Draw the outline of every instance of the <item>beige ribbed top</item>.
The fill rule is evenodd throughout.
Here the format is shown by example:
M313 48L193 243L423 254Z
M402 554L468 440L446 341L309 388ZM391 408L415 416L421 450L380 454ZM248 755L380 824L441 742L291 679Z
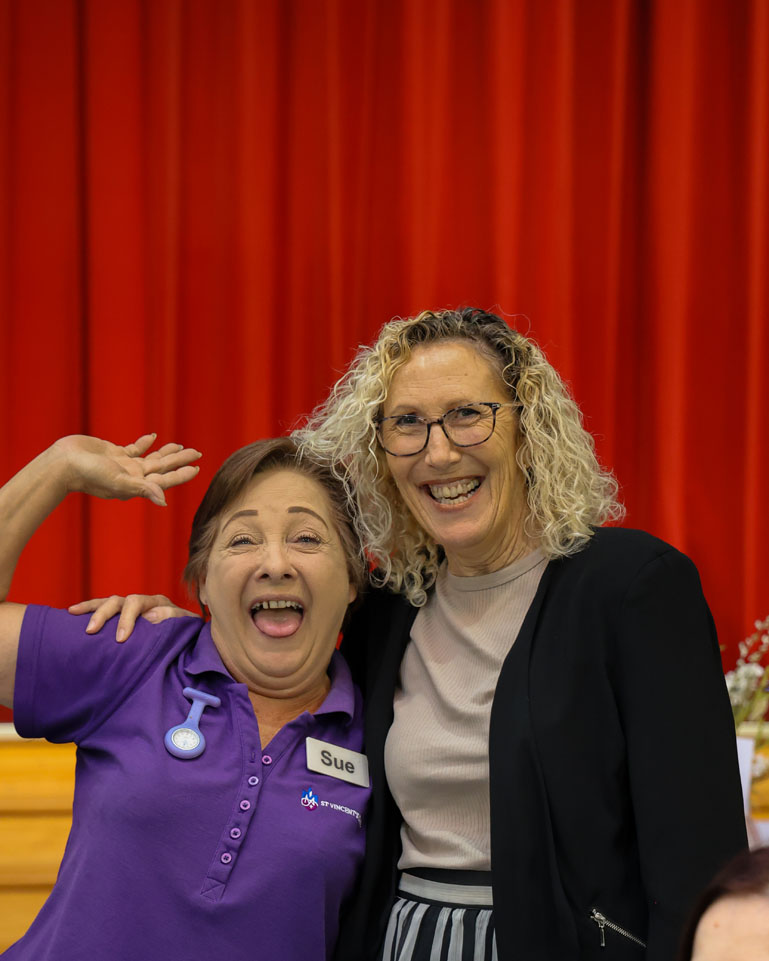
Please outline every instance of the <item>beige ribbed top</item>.
M387 781L404 819L401 835L403 851L398 868L427 867L472 870L490 870L490 837L488 741L491 704L502 664L518 633L547 563L538 549L503 570L475 577L459 577L449 573L444 562L428 604L416 616L401 670L400 685L394 699L394 720L384 748Z

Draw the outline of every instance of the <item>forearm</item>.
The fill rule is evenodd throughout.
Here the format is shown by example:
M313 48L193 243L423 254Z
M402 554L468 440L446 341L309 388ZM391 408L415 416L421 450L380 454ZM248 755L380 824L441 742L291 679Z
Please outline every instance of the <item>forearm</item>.
M28 541L43 521L70 491L80 491L93 496L126 500L135 497L144 497L157 504L165 504L164 490L192 479L199 469L191 464L201 456L198 451L170 443L153 452L149 451L157 435L146 434L124 447L97 438L79 435L62 438L32 461L0 490L0 703L7 703L13 694L14 672L24 608L6 601L17 562Z
M56 443L29 463L0 490L0 590L0 603L7 598L14 572L21 553L31 537L44 520L64 498L68 492L67 481L67 457L60 447Z

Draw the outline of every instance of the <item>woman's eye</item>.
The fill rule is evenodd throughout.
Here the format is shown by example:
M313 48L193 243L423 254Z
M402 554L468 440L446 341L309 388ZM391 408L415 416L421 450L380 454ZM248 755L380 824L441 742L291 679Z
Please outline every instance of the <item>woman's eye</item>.
M403 428L408 428L418 426L421 424L421 419L418 415L412 414L405 414L393 418L393 422L396 427Z
M452 412L455 419L475 419L482 415L482 409L475 406L466 406L457 408Z
M249 535L245 534L236 535L230 542L230 546L233 547L249 545L253 544L254 542L253 538Z
M302 533L295 536L294 541L301 545L314 546L318 546L322 543L322 539L318 535L311 533Z

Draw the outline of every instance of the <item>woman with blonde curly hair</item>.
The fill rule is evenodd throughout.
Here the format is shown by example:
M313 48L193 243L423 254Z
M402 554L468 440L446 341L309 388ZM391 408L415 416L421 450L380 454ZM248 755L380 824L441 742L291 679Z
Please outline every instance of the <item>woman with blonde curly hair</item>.
M600 466L576 404L537 346L491 313L465 310L430 312L388 323L373 346L363 350L297 438L344 481L372 567L373 588L347 628L342 648L366 697L366 746L373 788L363 875L342 921L336 961L460 961L584 961L601 958L670 961L691 901L721 863L746 844L732 725L715 632L693 563L673 548L646 533L601 526L622 517L615 479ZM124 627L154 600L139 600L123 610Z
M373 347L362 349L327 401L315 411L304 430L296 432L306 448L326 460L343 480L358 507L359 529L368 553L377 565L377 579L404 593L415 606L423 606L438 572L442 550L410 510L390 469L381 437L404 432L404 420L381 417L393 376L410 360L414 349L444 341L459 341L459 355L468 350L481 355L508 399L505 403L519 427L514 458L526 491L527 514L520 518L528 542L537 543L547 558L572 555L587 543L597 525L624 517L624 508L616 501L617 483L597 462L592 436L583 429L580 412L560 378L534 342L509 328L500 317L470 309L461 311L423 312L413 319L395 320L384 327ZM479 421L494 431L500 405L485 405ZM425 441L429 430L421 425L410 429ZM459 410L452 417L467 420L469 410ZM453 427L441 426L448 439Z

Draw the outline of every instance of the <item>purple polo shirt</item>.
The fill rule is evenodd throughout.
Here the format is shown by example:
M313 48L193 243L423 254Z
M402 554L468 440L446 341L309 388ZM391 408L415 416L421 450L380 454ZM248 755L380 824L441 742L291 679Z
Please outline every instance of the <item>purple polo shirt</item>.
M222 664L206 623L192 618L170 620L156 626L141 619L127 644L115 644L115 618L96 636L84 634L88 617L30 605L22 626L14 702L14 721L20 735L78 744L73 823L56 885L28 933L2 956L31 961L133 961L314 961L330 956L336 941L340 907L352 891L364 851L363 820L370 790L307 769L305 739L309 736L358 752L362 750L362 704L344 659L336 652L328 670L333 684L323 704L314 714L304 713L281 730L262 751L257 723L245 686L234 681ZM189 686L220 697L221 707L205 707L200 724L207 748L195 759L173 757L163 745L166 730L185 721L192 704L182 693Z

